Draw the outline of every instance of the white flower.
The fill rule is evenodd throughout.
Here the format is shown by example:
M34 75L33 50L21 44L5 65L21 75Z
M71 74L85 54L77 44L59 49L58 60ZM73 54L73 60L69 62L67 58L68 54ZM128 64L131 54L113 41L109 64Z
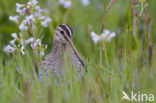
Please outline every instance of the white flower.
M70 8L72 4L71 1L63 0L58 0L58 2L61 6L62 4L64 8Z
M16 23L20 22L18 20L19 16L15 15L17 16L9 16L9 20L12 21L16 22Z
M24 12L20 9L16 9L16 12L20 14Z
M33 15L28 15L30 16L25 16L25 20L23 20L23 23L26 24L30 24L30 21L33 22L35 21L35 19Z
M27 19L25 19L21 22L26 25L27 23L28 25L28 23Z
M52 19L51 18L47 18L45 21L48 23L52 21Z
M41 6L36 6L35 8L36 12L33 14L38 17L39 17L41 12L43 12L42 8L41 10L40 7Z
M36 0L32 0L33 7L34 6L38 4L38 1Z
M31 4L33 3L29 1L27 4L29 6L33 5Z
M39 19L44 20L47 18L44 16L40 16Z
M26 39L26 44L33 43L34 42L34 38L32 37L30 38L27 40Z
M9 45L8 44L5 48L4 46L4 51L9 52L10 52L14 53L15 51L15 49Z
M30 6L33 5L31 6L35 6L39 3L38 2L37 0L33 0L27 3L29 7Z
M44 56L45 54L42 50L40 53L41 56Z
M24 45L25 44L25 40L22 39L21 41L21 45Z
M41 21L41 25L44 27L48 27L48 26L47 22L43 21L42 23Z
M23 5L22 5L18 3L16 3L16 9L20 9Z
M117 35L116 34L115 32L112 32L109 37L108 36L107 42L110 42L112 38L113 38Z
M28 15L30 16L25 16L25 19L21 22L26 25L26 24L30 24L30 21L33 22L35 21L35 19L33 15Z
M100 36L99 36L94 32L92 31L90 34L91 37L94 43L97 43L99 40Z
M62 5L64 4L65 0L58 0L58 3Z
M22 55L26 55L25 54L24 50L25 46L21 46L21 51Z
M26 16L26 19L29 20L33 20L34 18L34 16L32 15Z
M23 8L22 11L19 7L18 9L17 7L16 12L20 14L20 15L24 15L26 11L26 8Z
M103 30L105 31L101 34L102 38L101 39L103 40L108 38L111 32L108 30Z
M48 23L52 21L52 19L50 18L46 18L45 20L41 22L41 25L44 27L48 27Z
M107 42L108 42L117 35L115 34L117 33L113 32L112 33L108 30L104 30L104 32L100 35L102 36L102 40L107 40Z
M31 42L31 47L34 48L38 45L41 45L41 40L39 39L38 38L35 42ZM32 40L34 41L34 39Z
M36 40L36 44L41 45L41 41L42 40L38 39Z
M19 28L21 31L25 31L28 30L28 25L27 27L24 23L20 23L22 24L19 26Z
M11 36L15 39L19 38L18 37L16 33L12 33Z
M40 9L40 6L36 6L35 9L36 10L39 12L42 12L42 9Z
M81 2L84 6L88 6L90 3L90 1L88 0L81 0Z
M72 4L70 1L65 1L64 4L64 8L70 8Z
M36 6L35 8L36 10L40 10L40 6Z
M10 43L11 45L16 46L15 44L15 40L11 40Z
M92 39L95 44L100 41L104 40L108 42L112 40L111 39L115 37L116 35L116 33L114 32L111 33L109 30L104 30L104 31L101 35L97 35L96 33L92 31L90 34L90 35Z
M34 38L32 37L29 39L27 40L32 43L33 41L34 43Z
M37 45L36 43L32 43L31 46L33 50Z
M39 13L38 11L34 13L35 17L39 18L40 16L40 11Z

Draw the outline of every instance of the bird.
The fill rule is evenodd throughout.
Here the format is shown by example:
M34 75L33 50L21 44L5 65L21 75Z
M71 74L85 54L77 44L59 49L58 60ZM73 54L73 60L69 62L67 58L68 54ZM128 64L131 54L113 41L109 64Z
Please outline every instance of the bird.
M71 66L72 70L72 71L76 71L77 74L79 78L82 78L84 73L83 67L87 73L88 72L87 67L85 67L83 62L78 53L72 41L73 35L73 30L69 25L65 24L60 24L62 25L58 25L56 28L53 40L53 46L51 52L46 56L45 57L42 61L39 72L39 78L43 84L45 78L48 78L49 71L53 76L56 81L60 80L59 79L59 78L64 79L64 76L66 69L70 69L65 66L67 63L68 67Z

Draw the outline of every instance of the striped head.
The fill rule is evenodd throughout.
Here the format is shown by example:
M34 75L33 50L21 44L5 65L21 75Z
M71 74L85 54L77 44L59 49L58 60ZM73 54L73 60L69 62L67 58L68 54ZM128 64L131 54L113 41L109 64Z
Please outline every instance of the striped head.
M69 39L72 40L73 34L73 29L69 26L65 24L64 24L57 26L57 27L55 31L55 34L54 39L63 44L67 44L69 41Z

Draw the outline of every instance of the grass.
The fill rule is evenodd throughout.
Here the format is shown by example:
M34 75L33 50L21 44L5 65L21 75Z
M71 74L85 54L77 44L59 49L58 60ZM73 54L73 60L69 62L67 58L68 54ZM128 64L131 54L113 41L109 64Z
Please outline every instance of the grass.
M39 35L44 34L43 40L42 40L44 44L48 44L48 48L46 51L46 55L50 52L52 45L54 31L57 25L64 23L70 24L74 31L74 36L73 41L77 49L84 61L87 67L89 72L84 74L83 82L74 80L74 82L71 77L72 75L71 71L68 75L68 84L61 83L55 84L53 79L49 80L49 85L42 85L39 80L37 70L34 76L32 76L33 70L33 57L31 49L27 48L27 55L25 56L20 55L16 54L8 54L3 51L4 46L8 44L11 39L10 33L19 32L17 25L9 21L8 17L15 14L15 6L16 2L27 2L24 0L1 0L0 3L0 69L0 103L63 103L81 103L128 103L128 100L121 100L123 95L122 92L124 91L130 95L131 91L149 94L156 94L156 83L155 79L156 73L156 57L155 41L156 35L155 14L155 0L146 1L148 5L145 10L146 10L141 17L135 17L138 22L134 21L134 14L130 11L140 11L140 2L138 8L133 8L131 2L129 1L118 0L112 4L110 10L106 16L105 13L109 4L109 1L103 0L91 0L91 4L87 7L85 7L77 0L73 0L73 6L69 10L65 10L59 6L55 0L40 0L39 6L48 8L48 14L53 20L50 24L48 28L41 30L42 28L38 29L37 34ZM89 33L90 29L100 33L103 20L104 22L104 28L116 32L117 36L110 42L105 44L105 46L102 57L103 60L101 68L100 64L100 53L99 49L100 44L94 44L91 39ZM149 13L150 17L149 22L146 22L146 18ZM149 58L152 53L151 59ZM76 78L76 75L73 76ZM133 28L135 25L135 29ZM135 31L135 35L133 34Z

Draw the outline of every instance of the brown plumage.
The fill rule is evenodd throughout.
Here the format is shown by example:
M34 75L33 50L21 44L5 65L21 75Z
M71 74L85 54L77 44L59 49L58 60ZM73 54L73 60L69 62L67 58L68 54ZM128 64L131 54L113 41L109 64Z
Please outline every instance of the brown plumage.
M39 73L39 77L42 82L44 81L44 75L47 79L48 75L48 71L50 71L56 80L58 80L59 76L63 79L64 77L64 73L66 73L65 71L70 68L71 65L72 70L76 71L78 75L78 77L82 77L83 75L83 69L84 65L77 52L72 42L73 32L72 28L67 25L63 24L61 25L60 25L56 28L53 43L53 47L51 52L46 56L42 62Z

